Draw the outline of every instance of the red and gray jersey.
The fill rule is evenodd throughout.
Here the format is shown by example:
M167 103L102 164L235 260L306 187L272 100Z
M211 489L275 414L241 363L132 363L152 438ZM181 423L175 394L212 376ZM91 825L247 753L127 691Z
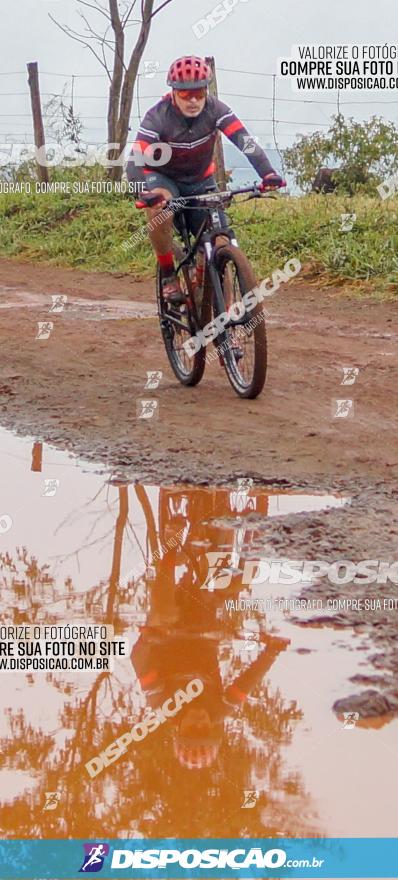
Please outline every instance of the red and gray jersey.
M183 183L193 183L201 181L213 174L215 169L213 158L217 132L221 132L240 150L246 153L248 159L260 178L273 171L272 167L264 151L250 136L246 128L229 106L213 96L208 97L203 111L196 117L185 117L173 103L170 92L147 112L140 126L127 163L127 176L130 181L145 181L145 175L156 170L174 180ZM153 145L154 164L135 165L133 158L146 150L149 145ZM157 143L167 143L171 149L171 156L165 164L155 164L160 152L155 149Z

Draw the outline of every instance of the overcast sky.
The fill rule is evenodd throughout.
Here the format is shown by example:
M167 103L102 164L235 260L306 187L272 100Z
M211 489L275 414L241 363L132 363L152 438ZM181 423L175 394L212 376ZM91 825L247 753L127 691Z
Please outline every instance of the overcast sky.
M214 55L216 59L220 97L232 106L264 146L273 144L272 123L272 77L260 75L276 73L277 57L290 55L294 43L385 43L391 36L396 15L396 0L380 0L376 3L369 0L327 0L279 0L270 4L263 0L239 0L229 16L199 40L191 27L215 8L214 0L174 0L155 18L143 60L157 62L163 72L175 57L185 54ZM0 76L1 109L0 122L1 141L17 140L16 135L31 138L31 122L25 70L27 61L39 61L43 103L67 83L70 95L71 77L75 73L75 107L85 124L84 137L90 144L106 140L106 109L107 79L103 70L88 50L62 33L49 18L49 11L61 22L79 28L77 0L14 0L10 5L3 0L0 72L17 74ZM277 138L281 147L287 147L297 133L308 133L327 126L330 115L335 109L336 93L305 93L305 99L316 103L302 103L287 81L277 79ZM376 114L398 121L398 92L348 92L341 95L343 113L363 119ZM140 77L141 113L153 104L166 90L164 72L152 78ZM138 118L131 118L131 128L136 129ZM98 22L98 16L86 9L89 16ZM131 28L131 43L137 29ZM132 114L137 115L136 97Z

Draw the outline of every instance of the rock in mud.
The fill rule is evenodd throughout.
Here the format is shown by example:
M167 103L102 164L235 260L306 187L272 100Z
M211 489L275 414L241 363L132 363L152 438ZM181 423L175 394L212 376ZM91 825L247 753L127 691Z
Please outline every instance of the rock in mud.
M361 718L380 716L397 710L394 704L376 690L370 689L358 694L352 695L336 701L333 705L333 709L337 714L341 714L345 712L357 712Z

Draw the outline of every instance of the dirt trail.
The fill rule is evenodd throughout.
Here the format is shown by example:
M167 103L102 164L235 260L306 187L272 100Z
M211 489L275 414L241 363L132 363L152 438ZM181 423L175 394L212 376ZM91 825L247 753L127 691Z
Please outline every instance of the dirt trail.
M44 439L67 441L74 450L110 459L114 464L128 463L140 473L149 472L158 479L164 474L195 480L209 480L247 471L268 479L308 480L320 485L335 479L392 480L398 473L398 442L394 428L398 362L396 304L382 304L345 297L340 290L320 291L297 282L268 300L269 371L265 391L257 401L245 402L235 396L218 364L211 363L200 386L183 390L172 375L162 346L154 306L152 282L132 282L129 277L87 273L2 260L0 264L1 363L0 367L2 423L40 436ZM136 400L150 396L144 389L147 370L163 370L163 379L156 395L159 402L159 417L148 422L136 418ZM355 416L346 419L332 417L333 399L353 398ZM62 314L49 315L50 294L67 293L69 303ZM357 366L361 370L354 385L342 387L342 366ZM54 320L54 328L49 340L36 340L37 321ZM135 318L140 311L144 319Z
M154 306L153 283L132 281L129 276L113 276L0 260L0 390L1 424L100 462L131 479L141 479L155 483L186 480L198 483L229 483L246 474L264 484L342 491L353 499L349 507L325 514L293 515L270 521L264 534L263 550L268 554L308 559L381 559L393 561L397 543L397 506L398 444L396 428L397 374L398 366L396 304L354 299L339 289L319 290L302 282L293 283L268 301L269 372L264 393L255 401L245 402L236 397L217 362L210 365L200 386L184 390L171 374L161 340ZM337 614L332 624L371 630L384 655L381 665L395 676L389 682L389 693L398 692L397 614L375 614L371 615ZM156 397L159 417L148 420L137 419L137 401ZM334 418L334 399L352 398L355 404L352 418ZM362 595L398 594L396 584L361 586ZM69 301L62 314L50 314L51 294L66 293ZM156 392L144 390L148 370L163 370L163 378ZM52 320L54 324L49 340L36 340L37 322ZM343 366L360 368L354 385L342 386ZM323 583L324 595L336 595L340 590Z

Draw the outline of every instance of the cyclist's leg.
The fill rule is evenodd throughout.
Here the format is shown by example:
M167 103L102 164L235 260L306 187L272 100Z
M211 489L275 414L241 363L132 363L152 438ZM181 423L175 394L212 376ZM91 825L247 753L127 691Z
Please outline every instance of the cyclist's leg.
M173 213L165 211L165 205L158 205L154 207L146 209L148 225L148 233L153 249L162 268L166 271L173 272L172 243ZM152 192L157 193L163 196L165 200L172 198L176 198L180 195L178 186L168 177L157 172L151 172L145 179L146 188Z

